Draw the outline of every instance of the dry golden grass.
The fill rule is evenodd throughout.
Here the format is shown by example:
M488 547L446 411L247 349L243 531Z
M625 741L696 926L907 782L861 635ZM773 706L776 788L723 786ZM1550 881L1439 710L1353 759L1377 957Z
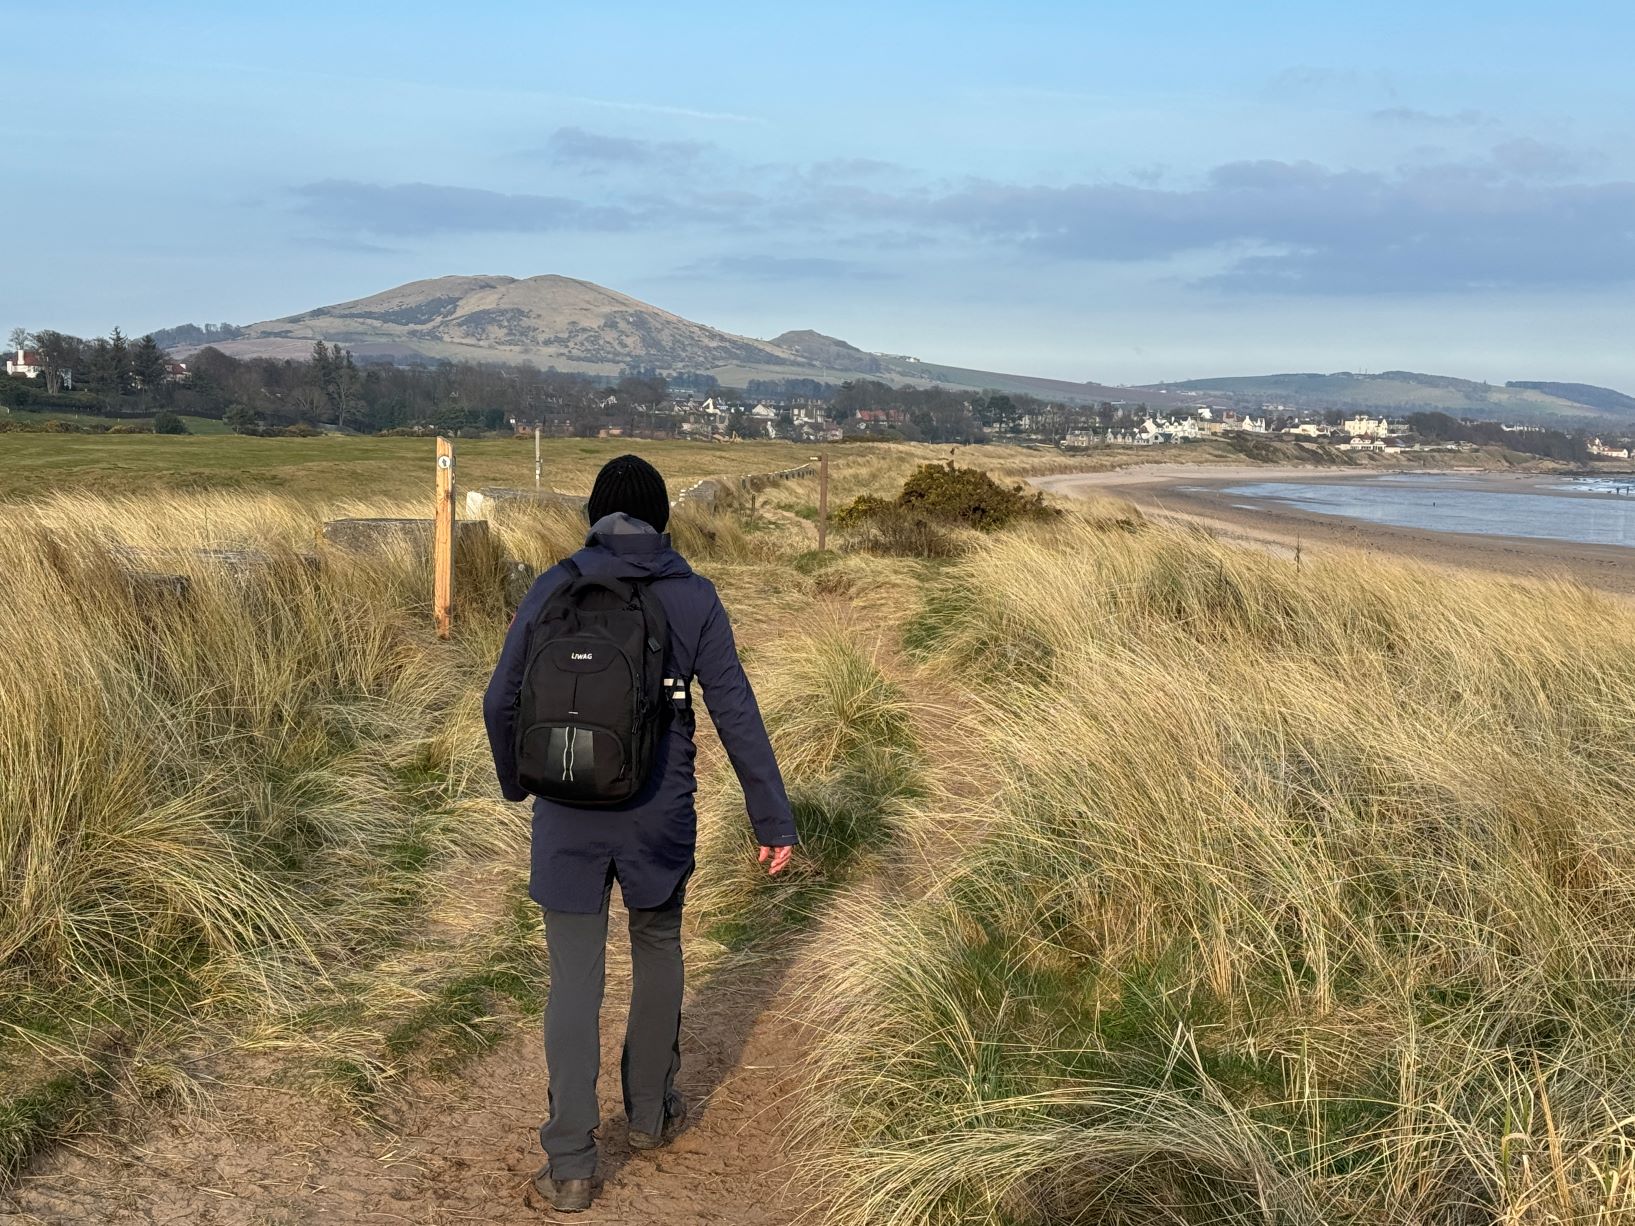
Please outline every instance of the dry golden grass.
M379 960L438 894L437 874L501 854L519 855L526 828L515 812L492 800L476 698L505 621L497 596L466 600L459 640L437 645L425 621L425 562L403 551L362 559L331 553L320 571L308 562L317 522L299 503L209 496L158 501L58 496L14 512L0 551L8 598L0 608L0 978L0 1091L24 1098L99 1052L94 1074L109 1077L114 1049L221 1041L220 1026L272 1025L295 1017L329 976L356 972ZM50 1101L36 1113L11 1111L0 1139L0 1169L13 1168L52 1125ZM131 580L133 568L186 580L185 594L172 580ZM201 550L252 550L230 565Z
M1635 624L1626 605L1573 587L1453 576L1346 556L1303 567L1190 534L1112 531L1086 522L986 541L935 586L909 639L932 666L969 683L980 705L994 794L973 813L920 815L937 830L981 830L927 897L849 913L813 1007L828 1034L817 1080L835 1222L1618 1222L1635 1211L1629 1117L1635 1101L1635 842L1630 819L1635 760Z
M756 656L767 661L755 670L758 697L784 777L801 836L801 850L777 888L766 889L742 796L725 768L719 771L701 812L700 873L688 903L711 937L729 946L786 936L791 925L809 920L835 887L867 870L897 837L904 804L920 791L922 770L910 723L908 699L900 685L888 678L863 629L825 614L771 643Z

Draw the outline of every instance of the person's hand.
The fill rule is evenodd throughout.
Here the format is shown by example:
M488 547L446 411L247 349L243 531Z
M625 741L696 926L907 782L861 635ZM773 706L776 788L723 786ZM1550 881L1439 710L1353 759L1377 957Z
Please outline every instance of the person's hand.
M788 866L793 850L793 846L784 846L774 847L762 845L759 850L758 862L764 864L770 863L768 870L768 876L774 876Z

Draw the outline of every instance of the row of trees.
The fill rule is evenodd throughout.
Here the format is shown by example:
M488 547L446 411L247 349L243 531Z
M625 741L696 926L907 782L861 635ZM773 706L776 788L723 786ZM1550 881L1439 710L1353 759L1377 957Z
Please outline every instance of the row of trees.
M589 434L604 426L618 426L633 434L674 430L672 393L713 394L729 401L798 398L823 404L826 419L841 425L888 410L886 430L912 440L972 443L991 433L1027 432L1058 438L1075 429L1133 428L1147 415L1146 405L1059 405L1023 394L896 386L861 378L836 386L811 380L752 381L743 389L723 388L711 375L683 375L670 380L648 369L614 380L533 367L444 362L422 365L359 364L349 350L317 341L308 359L237 358L207 346L191 356L185 382L170 378L170 357L150 334L132 342L116 327L108 336L86 339L59 332L17 328L10 333L11 348L35 352L52 405L133 417L165 412L221 418L237 429L329 424L366 433L408 427L503 430L510 419L541 422L553 434ZM1407 419L1414 433L1423 439L1493 445L1562 461L1583 462L1590 457L1585 436L1556 430L1506 431L1496 423L1464 421L1440 412L1417 412ZM16 380L2 390L11 403L23 403L36 389ZM732 424L743 433L763 428L745 419ZM1325 415L1337 423L1343 415L1335 410Z
M47 395L61 395L69 384L87 400L101 401L100 407L121 411L127 398L139 397L138 411L164 402L170 359L149 334L132 343L117 326L108 336L88 340L53 330L34 332L21 328L12 329L9 338L13 350L33 351L41 366Z
M411 366L359 363L347 349L318 342L307 361L253 357L241 360L212 347L201 349L190 358L190 378L176 393L186 412L222 417L237 429L255 425L330 424L353 431L374 432L410 427L503 430L510 419L543 420L563 434L586 430L610 393L602 380L529 366L502 367L466 362ZM632 416L636 410L635 401L651 399L650 388L628 396Z
M534 367L445 362L420 365L360 364L347 349L318 341L305 361L259 357L237 358L209 345L190 356L185 379L170 379L170 357L149 335L131 343L117 327L108 337L85 339L54 331L13 331L13 346L38 353L53 406L127 416L165 412L222 419L242 431L309 424L372 432L408 427L503 430L510 420L539 421L554 434L588 434L613 425L634 434L675 430L673 395L710 394L731 401L801 398L825 402L825 415L836 424L855 420L863 410L897 409L894 432L918 440L971 442L983 436L984 428L1045 406L1028 398L996 398L997 411L974 414L965 396L943 389L901 388L861 379L837 387L811 380L754 381L744 389L724 388L712 376L679 376L672 382L653 371L634 372L615 380ZM6 390L13 399L26 398L36 389L20 381ZM744 434L764 428L744 418L732 425ZM73 394L64 394L65 373L73 371Z

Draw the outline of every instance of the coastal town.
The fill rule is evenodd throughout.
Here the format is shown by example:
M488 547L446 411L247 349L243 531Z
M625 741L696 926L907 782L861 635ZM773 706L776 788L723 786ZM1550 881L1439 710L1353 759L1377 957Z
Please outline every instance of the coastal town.
M148 335L132 342L118 332L91 340L17 329L0 384L0 422L7 430L46 429L58 432L183 433L213 423L241 434L497 434L705 441L781 440L812 444L875 440L969 444L995 440L1070 452L1192 444L1219 439L1244 449L1261 440L1318 444L1344 452L1470 451L1486 445L1573 463L1631 459L1635 424L1625 434L1447 413L1416 405L1371 412L1309 398L1297 404L1160 388L1129 388L1127 398L1090 400L1044 399L1024 393L855 378L836 383L800 378L746 380L743 387L725 387L713 375L631 370L617 377L470 362L414 363L355 360L349 350L317 341L308 360L233 357L211 346L172 353Z

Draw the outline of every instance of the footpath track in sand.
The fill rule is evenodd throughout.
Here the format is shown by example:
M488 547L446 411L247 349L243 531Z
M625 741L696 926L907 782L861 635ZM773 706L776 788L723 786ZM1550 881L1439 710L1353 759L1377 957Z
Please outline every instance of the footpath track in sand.
M546 1080L538 1028L529 1025L468 1066L456 1078L412 1086L378 1127L360 1127L322 1107L259 1088L222 1090L210 1115L154 1128L133 1139L98 1133L64 1147L0 1199L0 1220L17 1223L199 1223L203 1226L295 1226L352 1223L538 1223L544 1211L528 1184L543 1160L535 1131L546 1103ZM805 1207L786 1142L798 1079L799 1027L784 1011L785 999L798 974L799 954L726 963L691 986L684 1015L682 1088L695 1104L691 1125L667 1150L634 1155L626 1143L617 1072L630 975L623 912L614 893L601 1077L603 1188L592 1209L571 1221L733 1226L788 1223Z

